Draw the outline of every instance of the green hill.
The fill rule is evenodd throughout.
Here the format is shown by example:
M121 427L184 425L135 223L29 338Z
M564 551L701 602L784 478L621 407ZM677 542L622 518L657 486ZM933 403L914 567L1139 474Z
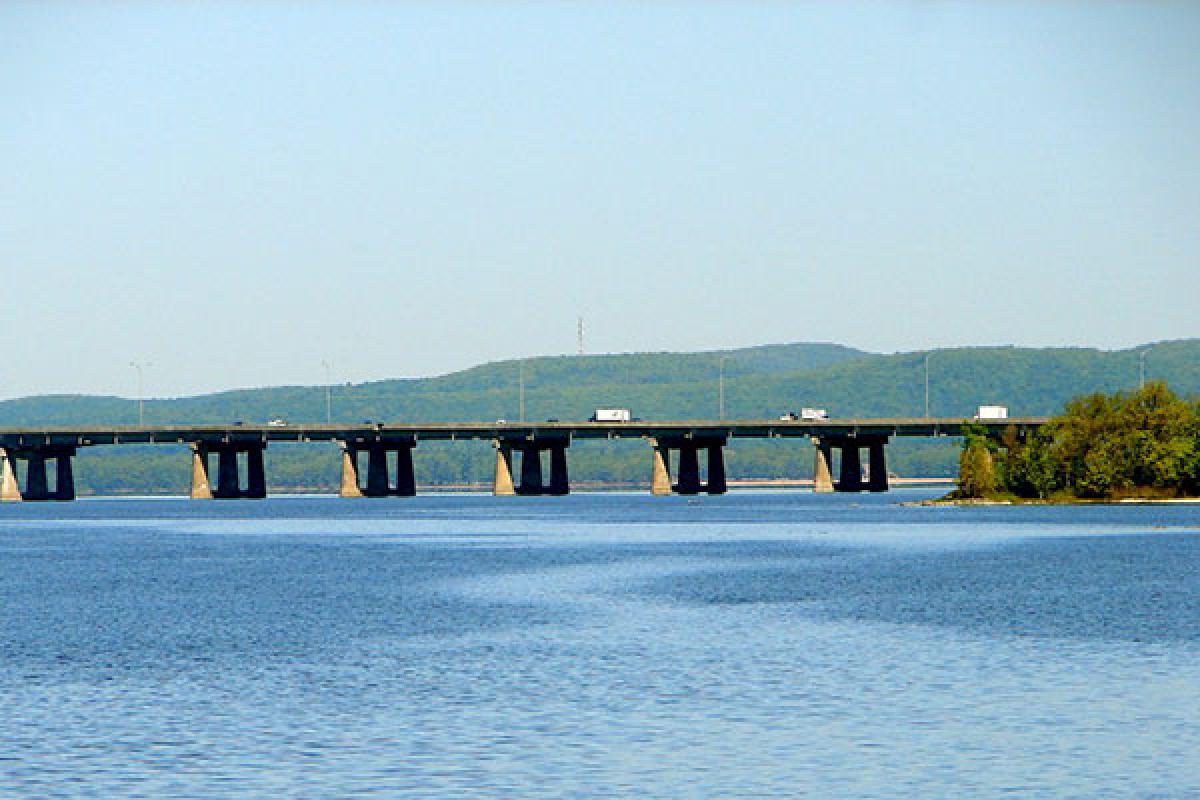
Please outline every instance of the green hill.
M488 364L437 377L340 385L332 388L333 421L421 422L517 419L519 375L524 371L526 419L585 419L596 407L628 407L645 419L716 418L718 409L718 375L724 363L726 416L730 418L764 418L804 406L825 407L835 416L918 416L924 413L924 353L871 354L834 344L784 344L714 352L542 357ZM1020 416L1056 413L1068 398L1091 391L1112 391L1137 385L1140 348L1117 351L1076 348L977 347L936 350L930 354L930 412L936 416L970 416L978 404L1001 403ZM145 407L146 424L214 423L282 417L294 422L325 421L326 387L292 386L231 391L195 397L147 400ZM182 491L188 462L175 448L88 448L79 459L79 484L84 491ZM0 403L0 427L136 423L137 403L124 398L59 395L16 399ZM332 447L274 445L269 452L269 483L274 487L328 489L336 485L337 458ZM802 477L811 474L811 449L795 442L738 442L729 448L730 477ZM421 445L415 458L419 482L452 483L488 480L491 468L491 448L463 443ZM572 448L573 479L642 481L647 478L649 460L643 445L629 442L609 445L589 443ZM1146 360L1147 377L1160 378L1185 395L1200 394L1200 339L1155 343ZM954 443L908 440L895 443L889 451L891 469L905 475L953 475Z

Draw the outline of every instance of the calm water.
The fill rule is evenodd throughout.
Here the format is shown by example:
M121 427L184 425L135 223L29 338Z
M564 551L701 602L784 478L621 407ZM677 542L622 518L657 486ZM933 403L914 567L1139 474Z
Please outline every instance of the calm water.
M459 496L353 501L324 498L198 503L181 500L102 500L0 507L0 797L912 797L1200 797L1200 507L900 508L910 491L875 498L756 492L695 500L614 494L522 499Z

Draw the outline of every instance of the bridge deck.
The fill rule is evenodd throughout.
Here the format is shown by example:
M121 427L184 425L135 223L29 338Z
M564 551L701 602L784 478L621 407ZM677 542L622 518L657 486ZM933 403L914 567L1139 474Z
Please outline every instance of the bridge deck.
M252 441L277 442L357 441L421 441L490 440L677 438L682 437L783 438L870 436L932 437L961 435L964 424L981 425L994 435L1012 426L1022 432L1045 425L1046 417L1024 417L1001 420L969 420L947 417L943 418L884 418L832 419L819 421L753 420L720 421L708 420L613 422L500 422L323 424L226 424L222 425L53 427L0 429L0 447L81 446L124 444Z

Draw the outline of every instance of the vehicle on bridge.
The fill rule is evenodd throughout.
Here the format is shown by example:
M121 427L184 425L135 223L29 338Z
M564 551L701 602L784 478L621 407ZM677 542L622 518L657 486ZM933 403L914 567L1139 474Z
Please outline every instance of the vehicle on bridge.
M633 419L632 414L630 409L625 409L618 408L614 409L596 409L592 416L587 420L590 422L631 422Z
M816 421L825 420L829 418L828 412L824 409L810 408L801 408L799 414L792 412L787 412L778 417L782 421Z

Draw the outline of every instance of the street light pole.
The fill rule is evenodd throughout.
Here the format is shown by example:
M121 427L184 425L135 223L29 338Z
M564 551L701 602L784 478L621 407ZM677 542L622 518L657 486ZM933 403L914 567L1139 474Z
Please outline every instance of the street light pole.
M925 414L927 420L930 416L929 385L929 358L930 354L927 352L924 356L924 392Z
M1146 356L1150 349L1147 347L1139 352L1139 389L1144 389L1145 383L1145 362Z
M719 360L719 377L718 392L719 420L723 421L725 418L725 398L724 375L724 366L727 356L722 356Z
M331 424L332 414L331 392L332 388L331 372L332 366L331 362L324 360L321 363L325 370L326 381L325 382L325 388L326 410L327 424Z
M519 363L519 422L525 422L525 363L522 359Z
M131 361L129 365L137 370L138 420L139 427L144 425L144 410L143 369L154 365L148 362L143 362Z

